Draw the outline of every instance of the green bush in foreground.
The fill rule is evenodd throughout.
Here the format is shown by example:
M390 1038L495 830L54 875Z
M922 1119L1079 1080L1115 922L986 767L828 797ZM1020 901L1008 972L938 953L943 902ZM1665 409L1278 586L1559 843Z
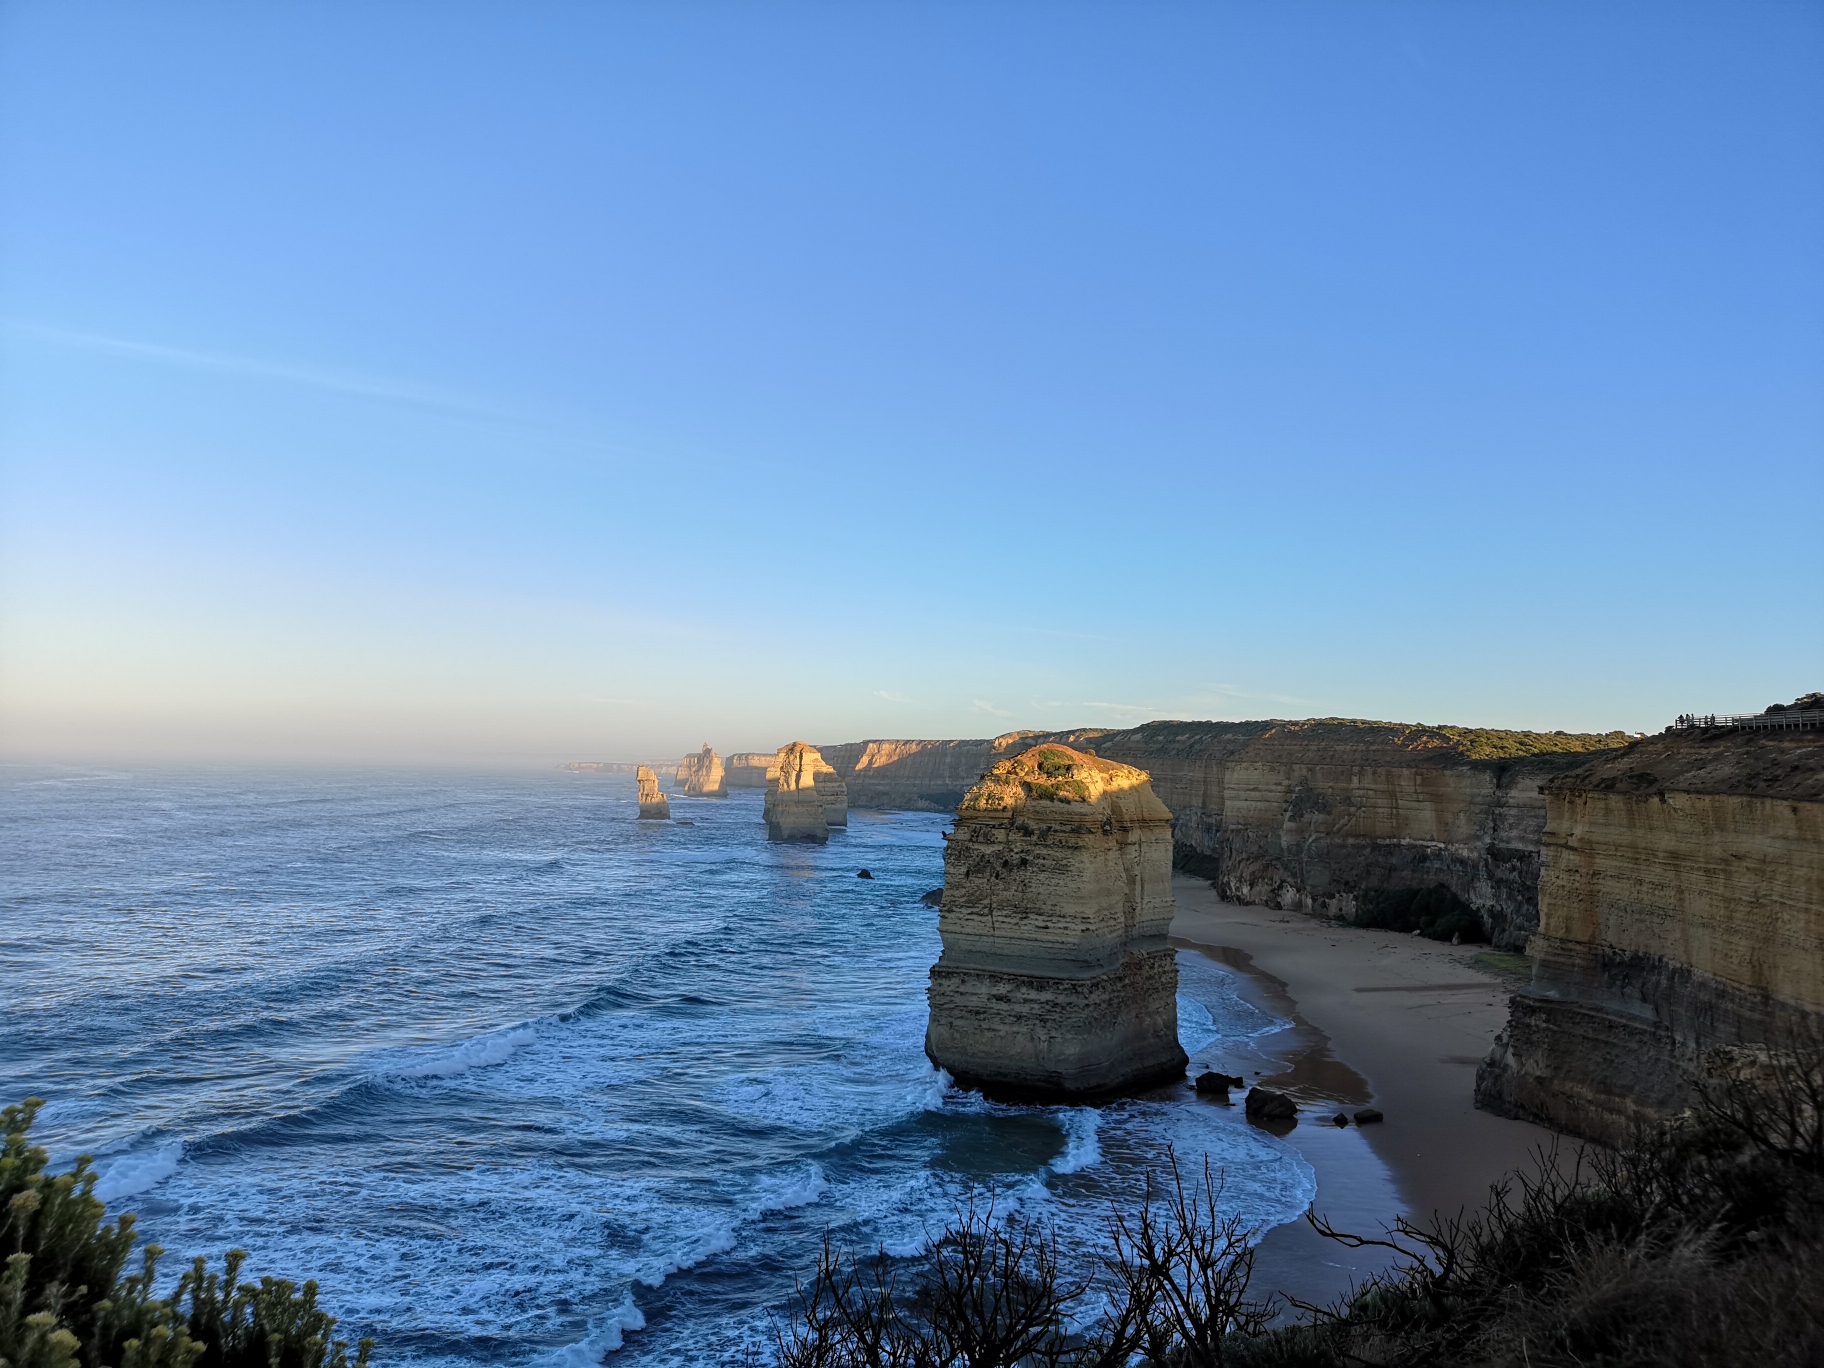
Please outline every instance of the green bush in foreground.
M131 1213L104 1225L105 1205L92 1194L97 1178L85 1154L68 1173L50 1175L46 1151L27 1142L40 1099L0 1109L0 1259L0 1368L349 1368L346 1341L330 1339L336 1321L316 1306L317 1285L263 1277L256 1287L238 1281L246 1251L230 1251L224 1274L209 1273L199 1257L168 1299L152 1295L159 1246L146 1246L139 1271L123 1275L136 1238ZM362 1340L353 1365L365 1368L372 1341Z
M1402 1219L1384 1239L1353 1236L1310 1217L1317 1232L1351 1247L1382 1246L1396 1264L1332 1307L1249 1297L1249 1232L1218 1217L1210 1178L1188 1197L1173 1163L1175 1197L1113 1218L1099 1291L1107 1309L1074 1329L1091 1288L1065 1283L1052 1237L1035 1225L965 1214L909 1266L842 1254L829 1246L777 1344L781 1368L1216 1368L1342 1368L1358 1365L1470 1368L1796 1368L1824 1363L1824 1051L1813 1041L1757 1059L1710 1090L1695 1113L1621 1151L1587 1150L1568 1174L1547 1154L1536 1172L1497 1186L1481 1213L1421 1223Z

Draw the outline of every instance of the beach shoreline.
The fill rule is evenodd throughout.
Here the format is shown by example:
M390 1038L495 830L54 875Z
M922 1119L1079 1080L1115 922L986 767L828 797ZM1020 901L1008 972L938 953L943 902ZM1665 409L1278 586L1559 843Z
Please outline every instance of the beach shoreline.
M1531 1170L1556 1137L1544 1128L1474 1110L1474 1069L1506 1022L1508 1000L1521 980L1474 962L1483 945L1452 946L1393 932L1356 929L1310 915L1222 902L1206 880L1175 875L1172 938L1182 953L1202 954L1231 968L1260 1006L1293 1026L1255 1047L1221 1041L1194 1057L1191 1074L1210 1066L1289 1093L1301 1104L1298 1124L1283 1136L1312 1164L1319 1188L1312 1207L1341 1229L1375 1237L1401 1213L1420 1220L1485 1206L1491 1187L1516 1170ZM1267 1233L1257 1251L1255 1291L1281 1291L1308 1301L1330 1301L1388 1262L1384 1251L1347 1249L1298 1221ZM1384 1122L1337 1128L1329 1118L1366 1107L1381 1110Z

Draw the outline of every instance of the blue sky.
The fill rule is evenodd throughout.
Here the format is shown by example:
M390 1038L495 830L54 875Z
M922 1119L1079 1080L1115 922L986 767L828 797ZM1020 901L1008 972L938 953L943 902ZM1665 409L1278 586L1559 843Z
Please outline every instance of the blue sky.
M0 745L15 756L535 761L879 736L948 736L1174 717L1351 716L1565 729L1656 729L1681 710L1747 710L1824 684L1824 6L1736 4L8 5L0 25Z

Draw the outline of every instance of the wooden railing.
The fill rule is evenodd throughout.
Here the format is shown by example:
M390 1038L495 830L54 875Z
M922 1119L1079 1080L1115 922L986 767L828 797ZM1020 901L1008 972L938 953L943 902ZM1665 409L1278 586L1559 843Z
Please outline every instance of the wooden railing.
M1756 714L1718 715L1680 715L1669 730L1716 728L1755 729L1801 729L1824 728L1824 709L1785 710Z

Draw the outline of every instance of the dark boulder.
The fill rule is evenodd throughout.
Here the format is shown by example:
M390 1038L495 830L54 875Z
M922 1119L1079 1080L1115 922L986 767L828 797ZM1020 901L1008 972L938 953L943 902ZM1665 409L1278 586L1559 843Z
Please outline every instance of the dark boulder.
M1226 1099L1228 1089L1244 1086L1244 1079L1212 1071L1206 1071L1197 1077L1194 1084L1196 1092L1201 1095L1220 1095Z
M1290 1120L1296 1116L1296 1106L1292 1099L1281 1093L1256 1085L1247 1094L1245 1105L1246 1115L1251 1119L1266 1121Z
M1348 1117L1345 1114L1339 1113L1332 1117L1333 1124L1339 1128L1345 1128L1349 1123Z
M1383 1122L1383 1115L1379 1110L1371 1108L1357 1110L1353 1115L1353 1119L1358 1126L1368 1124Z
M863 868L858 871L857 876L860 879L872 880L874 877L869 869Z
M925 906L932 908L938 908L941 903L943 889L941 887L929 891L922 895L919 901Z

